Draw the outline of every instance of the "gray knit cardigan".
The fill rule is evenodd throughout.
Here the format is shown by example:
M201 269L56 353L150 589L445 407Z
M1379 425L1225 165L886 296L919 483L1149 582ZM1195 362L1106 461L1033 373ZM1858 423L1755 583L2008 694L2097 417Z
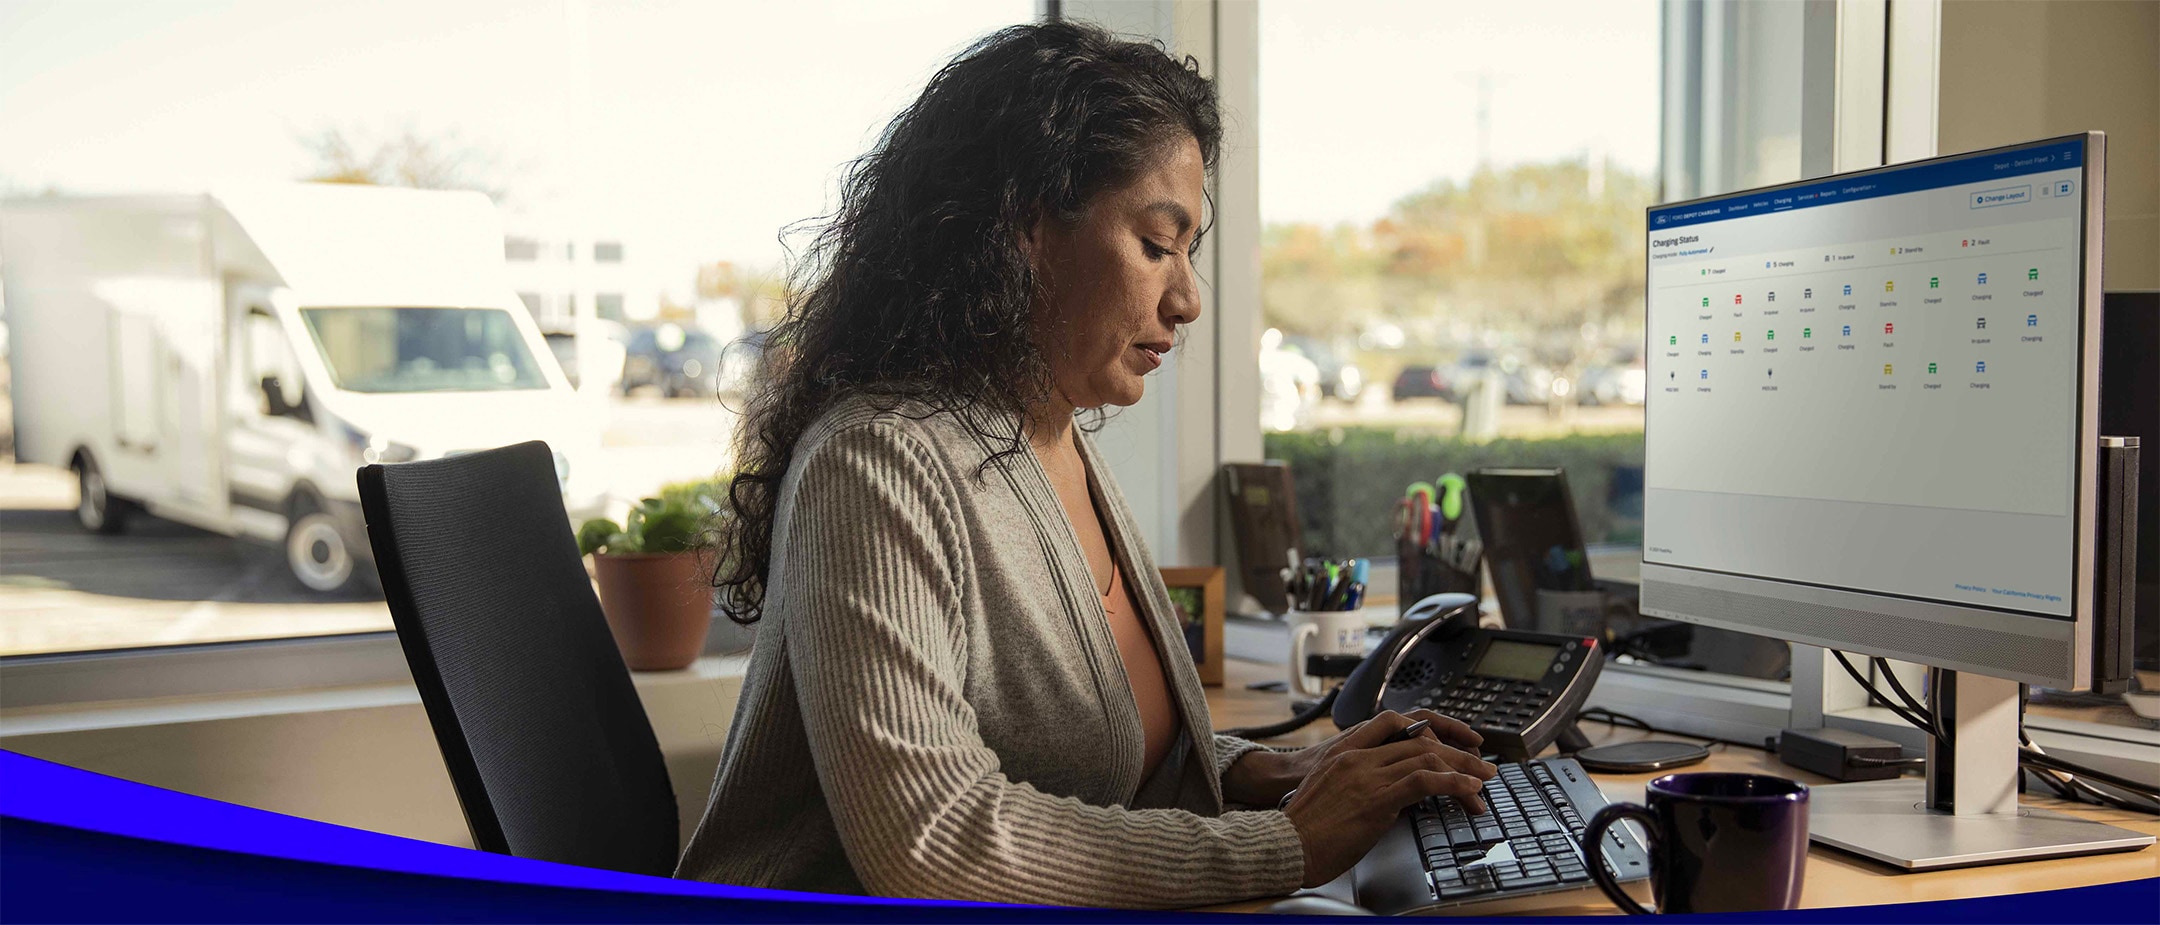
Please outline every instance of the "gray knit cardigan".
M779 491L769 586L758 637L705 815L680 861L677 877L782 889L1024 903L1162 908L1288 893L1303 880L1302 842L1285 815L1275 811L1225 811L1220 776L1252 743L1212 734L1207 705L1158 572L1095 448L1083 434L1079 442L1111 543L1165 664L1186 741L1143 780L1143 728L1091 571L1052 486L1032 453L1022 452L982 470L987 451L950 414L881 410L857 399L830 410L801 437Z

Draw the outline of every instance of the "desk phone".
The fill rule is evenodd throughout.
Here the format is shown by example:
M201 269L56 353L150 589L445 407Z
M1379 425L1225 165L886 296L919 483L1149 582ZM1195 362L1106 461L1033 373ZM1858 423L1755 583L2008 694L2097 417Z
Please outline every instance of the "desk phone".
M1350 676L1333 706L1333 720L1344 729L1385 710L1430 709L1466 722L1484 737L1484 752L1509 761L1526 760L1557 740L1568 751L1587 746L1573 723L1603 667L1602 645L1595 637L1476 628L1476 598L1463 594L1439 594L1420 601Z

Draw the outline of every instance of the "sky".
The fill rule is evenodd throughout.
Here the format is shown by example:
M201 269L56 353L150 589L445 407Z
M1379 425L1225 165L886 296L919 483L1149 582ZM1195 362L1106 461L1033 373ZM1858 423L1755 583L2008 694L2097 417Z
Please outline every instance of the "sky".
M830 210L835 179L938 66L984 32L1032 17L1034 0L798 0L788 3L590 0L0 0L0 194L200 191L225 182L300 178L314 163L301 138L332 128L369 136L410 129L485 153L513 226L543 234L583 214L602 237L619 237L676 292L686 292L696 263L719 260L764 267L780 259L779 229ZM1656 162L1657 35L1654 2L1419 3L1267 0L1262 5L1260 156L1265 221L1366 221L1432 180L1475 169L1477 76L1491 79L1491 152L1499 163L1602 151L1624 165L1645 170Z
M1497 165L1600 153L1619 166L1646 173L1657 165L1659 132L1658 10L1654 0L1540 0L1465 2L1458 0L1302 2L1267 1L1260 5L1260 176L1264 222L1367 222L1382 215L1394 201L1441 178L1465 178L1478 166L1478 100L1481 77L1490 87L1490 151Z

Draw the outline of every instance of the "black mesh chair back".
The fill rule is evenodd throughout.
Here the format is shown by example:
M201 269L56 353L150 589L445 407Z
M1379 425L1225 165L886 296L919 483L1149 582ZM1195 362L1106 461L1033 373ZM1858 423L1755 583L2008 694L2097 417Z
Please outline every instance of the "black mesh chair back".
M545 443L530 442L442 459L362 468L357 475L363 510L395 628L477 847L510 855L635 873L670 875L676 862L679 838L677 806L659 747L582 565L559 489L553 455Z

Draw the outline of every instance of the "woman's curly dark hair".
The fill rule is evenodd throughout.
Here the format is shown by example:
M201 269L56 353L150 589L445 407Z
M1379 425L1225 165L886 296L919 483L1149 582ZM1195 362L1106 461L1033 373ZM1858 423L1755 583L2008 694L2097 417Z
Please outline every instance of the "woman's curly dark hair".
M715 576L722 608L737 623L754 623L761 617L771 562L778 491L804 430L839 399L858 395L957 414L998 459L1026 450L1024 433L1013 424L1051 392L1049 369L1029 331L1037 302L1036 282L1020 243L1040 217L1076 223L1096 195L1130 180L1187 136L1197 140L1206 170L1215 164L1221 133L1215 88L1191 59L1175 60L1158 45L1118 40L1096 26L1059 22L1005 28L978 41L936 73L918 98L892 121L871 151L850 164L837 211L826 218L791 271L786 317L766 335L764 359L737 438L737 470L729 490L730 514L717 525Z

